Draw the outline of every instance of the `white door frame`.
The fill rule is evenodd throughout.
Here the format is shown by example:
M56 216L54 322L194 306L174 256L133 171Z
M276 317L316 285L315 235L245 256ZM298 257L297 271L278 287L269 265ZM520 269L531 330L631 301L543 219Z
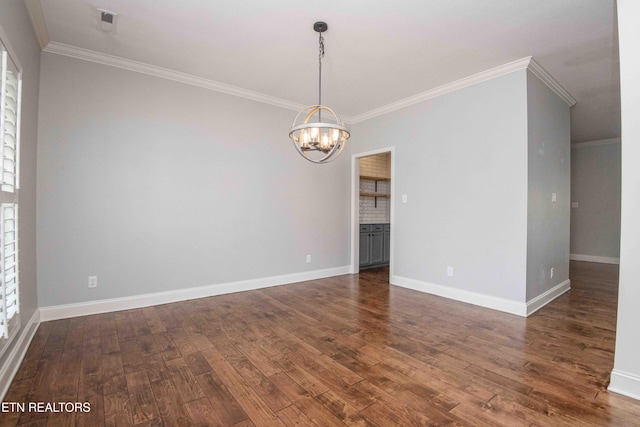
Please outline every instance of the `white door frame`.
M352 154L351 161L351 259L350 273L355 274L359 273L359 203L360 199L359 190L359 158L379 154L390 153L391 157L390 186L390 264L390 278L394 273L394 241L395 229L394 225L395 211L394 203L395 187L395 147L391 146L370 151Z

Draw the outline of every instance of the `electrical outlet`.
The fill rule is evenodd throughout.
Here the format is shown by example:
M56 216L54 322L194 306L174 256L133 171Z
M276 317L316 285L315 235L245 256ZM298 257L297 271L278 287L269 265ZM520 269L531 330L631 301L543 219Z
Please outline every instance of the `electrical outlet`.
M311 263L311 255L307 255L306 257L306 261L307 263Z
M453 277L454 273L454 271L453 267L449 266L447 268L447 276L449 277Z
M557 202L557 193L553 192L552 191L552 195L551 200L554 204L555 203Z
M89 276L88 279L88 288L96 288L97 286L97 276Z

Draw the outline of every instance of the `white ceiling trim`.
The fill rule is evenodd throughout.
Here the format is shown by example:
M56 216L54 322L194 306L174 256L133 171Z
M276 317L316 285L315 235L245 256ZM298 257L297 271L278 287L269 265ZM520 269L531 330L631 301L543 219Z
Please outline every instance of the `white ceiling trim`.
M102 64L154 76L248 99L295 111L301 111L305 106L297 103L230 85L180 72L136 61L56 42L51 42L42 50L46 52ZM345 122L351 124L367 120L473 85L527 68L571 107L577 102L558 82L530 57L526 57L521 59L478 73L387 105L353 117L343 117Z
M459 90L463 88L489 80L527 68L532 59L531 57L526 57L521 59L472 75L438 87L409 97L378 108L362 114L352 117L352 123L356 123L386 114L412 105Z
M41 49L44 49L51 41L40 0L25 0L25 5L33 28Z
M577 102L555 79L535 61L532 58L528 68L528 69L550 88L553 91L570 107L574 106Z
M300 104L234 86L176 71L136 61L56 42L52 42L43 50L46 52L88 61L149 75L228 94L255 101L295 111L302 110L305 106Z
M449 93L520 70L528 69L544 83L566 103L570 106L575 105L576 101L557 81L529 56L455 81L436 88L404 99L384 106L350 118L350 123L356 123L376 117Z

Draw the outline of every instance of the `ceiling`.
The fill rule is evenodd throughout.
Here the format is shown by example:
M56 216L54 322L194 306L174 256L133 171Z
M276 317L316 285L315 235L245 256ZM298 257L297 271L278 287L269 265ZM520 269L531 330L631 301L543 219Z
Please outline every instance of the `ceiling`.
M325 39L326 54L323 63L323 102L347 118L352 118L465 77L530 56L578 101L571 109L572 143L620 137L620 88L614 0L326 0L314 2L298 0L244 0L222 1L198 0L39 0L49 38L52 43L77 47L161 67L303 105L317 103L318 38L312 27L316 20L325 20L329 26ZM98 7L118 13L117 33L111 34L97 30Z

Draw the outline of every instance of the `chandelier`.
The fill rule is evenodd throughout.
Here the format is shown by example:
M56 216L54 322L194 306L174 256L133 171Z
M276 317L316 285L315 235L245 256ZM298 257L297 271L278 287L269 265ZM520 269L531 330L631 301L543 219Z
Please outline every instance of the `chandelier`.
M313 27L315 31L319 33L319 77L318 104L309 106L300 111L294 120L289 135L299 153L306 159L314 163L326 163L338 157L346 144L346 140L351 136L348 128L344 126L337 114L330 108L321 104L322 73L322 59L324 55L324 39L322 33L328 29L328 25L324 22L316 22Z

